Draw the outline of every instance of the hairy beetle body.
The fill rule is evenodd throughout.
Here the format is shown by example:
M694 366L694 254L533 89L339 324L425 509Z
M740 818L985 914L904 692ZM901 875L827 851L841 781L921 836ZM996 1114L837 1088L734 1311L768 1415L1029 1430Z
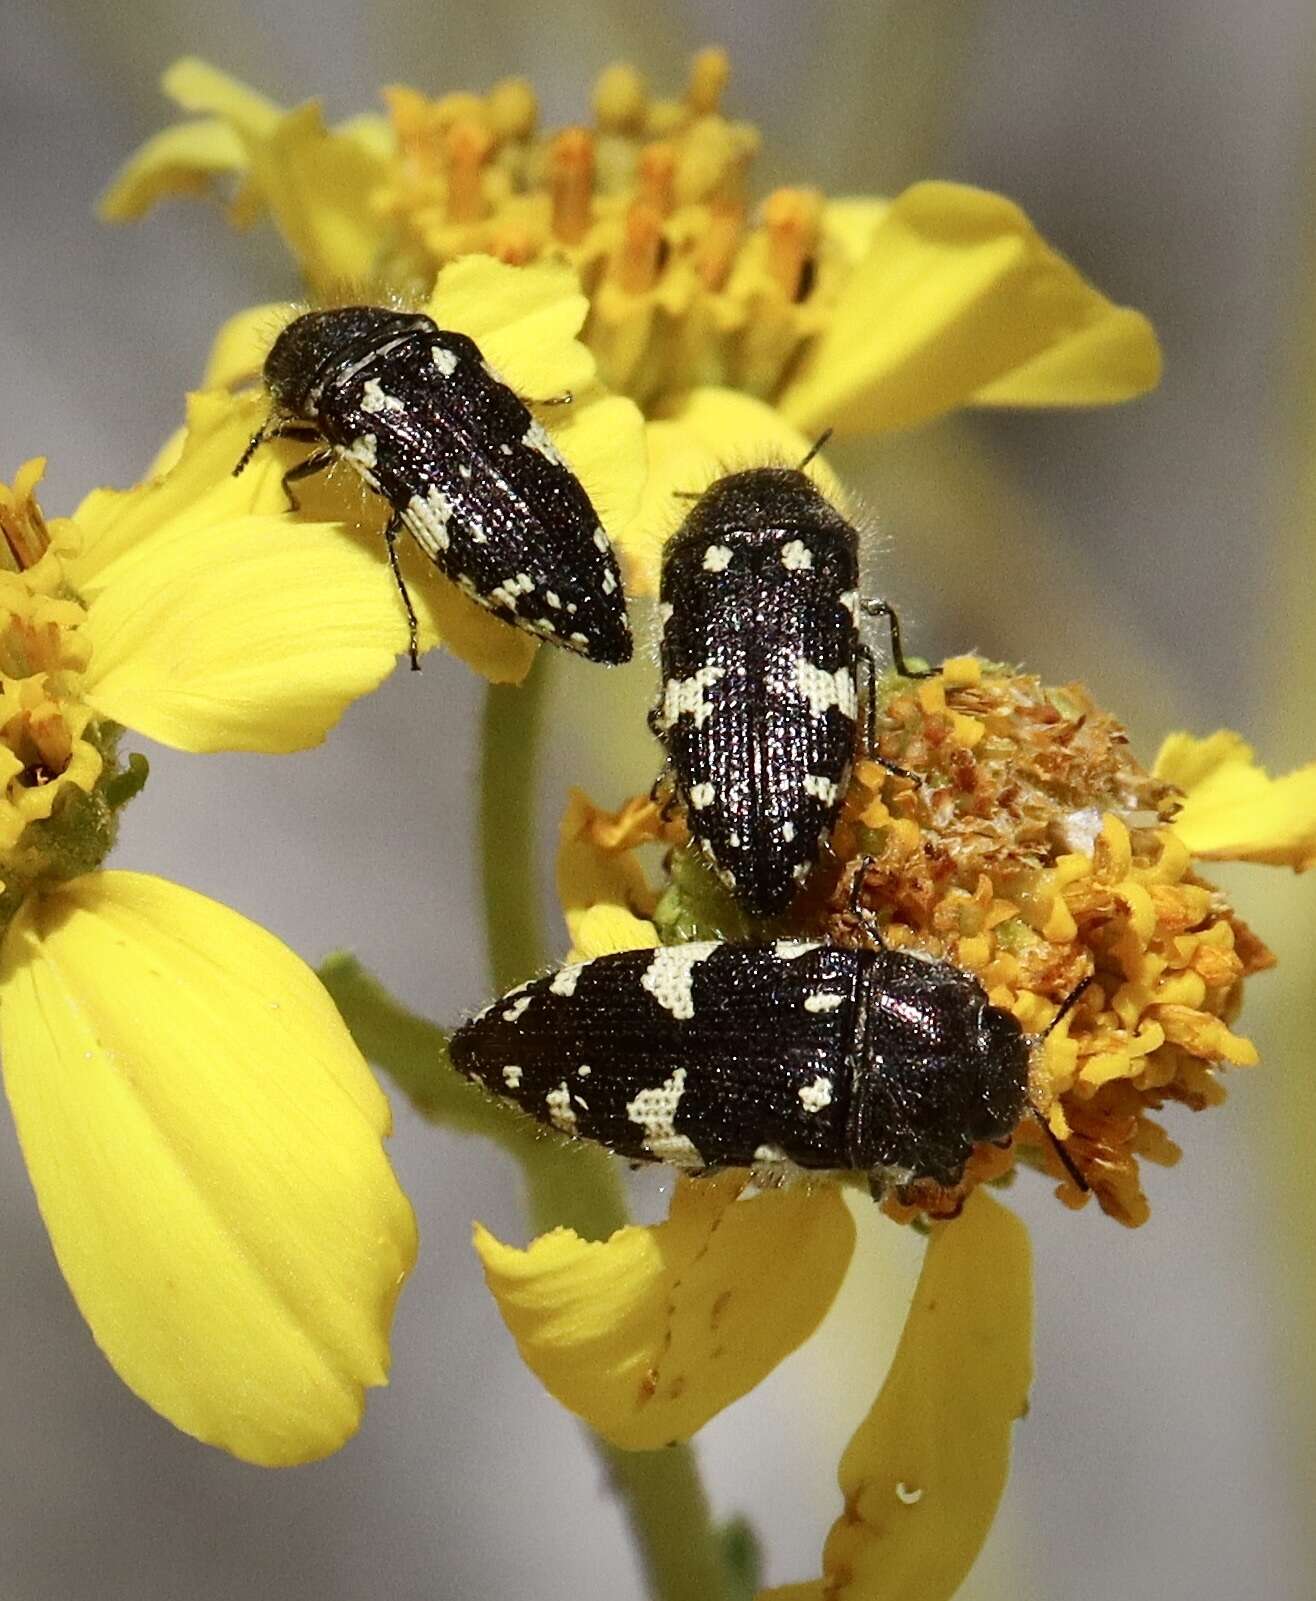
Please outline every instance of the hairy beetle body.
M363 305L306 313L289 324L272 346L263 370L277 415L255 438L238 471L262 438L282 435L320 440L325 446L285 476L286 485L344 458L393 510L388 537L404 526L439 569L502 620L601 663L628 661L632 646L617 560L588 497L545 430L521 399L490 369L472 339L440 328L428 316ZM404 589L415 661L415 617Z
M741 1167L867 1172L876 1191L925 1177L945 1186L956 1184L975 1142L1008 1138L1027 1107L1029 1044L1012 1015L992 1006L977 979L951 964L884 949L850 949L810 942L779 941L756 946L701 942L605 955L520 986L464 1025L451 1039L452 1060L459 1070L563 1133L592 1138L622 1156L695 1170Z

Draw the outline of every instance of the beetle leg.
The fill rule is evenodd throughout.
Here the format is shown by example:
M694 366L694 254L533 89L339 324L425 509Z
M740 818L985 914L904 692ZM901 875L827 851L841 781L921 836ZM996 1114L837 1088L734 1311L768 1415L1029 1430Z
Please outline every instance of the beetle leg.
M889 623L892 659L898 675L908 678L925 678L937 676L939 669L933 668L915 671L908 667L903 653L899 620L894 608L887 601L867 598L861 602L864 615L871 618L885 617Z
M384 535L390 567L408 619L409 635L408 647L411 671L420 672L418 644L418 620L401 569L397 551L397 540L403 525L402 514L395 509L384 531Z
M300 503L290 487L293 483L315 475L329 468L336 460L333 450L325 449L313 453L283 474L282 485L289 504L289 509L295 512L300 510Z

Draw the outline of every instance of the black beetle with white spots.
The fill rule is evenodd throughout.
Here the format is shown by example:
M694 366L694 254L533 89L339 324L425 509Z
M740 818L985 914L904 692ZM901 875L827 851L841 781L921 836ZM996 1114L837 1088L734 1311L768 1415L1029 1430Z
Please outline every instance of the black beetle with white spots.
M635 1161L662 1162L692 1172L747 1166L764 1182L784 1182L802 1171L866 1172L875 1197L923 1178L954 1187L975 1142L1008 1139L1027 1108L1031 1042L1010 1013L991 1005L978 979L950 963L887 949L853 949L802 940L753 945L701 942L609 954L524 983L462 1026L451 1039L451 1059L460 1071L564 1134L585 1137Z
M883 603L860 600L857 530L833 507L800 469L759 468L724 476L704 493L664 552L660 597L662 688L649 722L668 752L667 783L684 809L690 833L741 906L753 915L784 913L811 872L831 835L848 781L858 726L861 664L869 667L868 700L872 716L872 658L861 638L860 613L889 617L896 668L906 674L894 613Z
M411 664L417 665L417 624L396 558L395 541L404 527L441 571L499 619L602 664L629 661L633 646L617 560L587 494L527 405L492 371L469 336L441 329L427 316L365 305L310 312L292 321L273 344L263 368L275 409L234 470L239 473L264 439L295 438L321 446L284 476L293 506L292 483L345 459L393 510L386 532L389 555L410 624Z

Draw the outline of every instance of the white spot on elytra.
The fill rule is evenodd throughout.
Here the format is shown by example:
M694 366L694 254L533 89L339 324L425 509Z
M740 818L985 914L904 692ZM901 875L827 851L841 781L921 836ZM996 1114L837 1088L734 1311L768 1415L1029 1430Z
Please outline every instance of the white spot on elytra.
M808 878L810 871L810 864L805 861L796 865L792 870L792 878L797 884L801 884Z
M830 806L837 799L838 789L836 782L823 775L809 773L804 776L803 786L806 794L813 796L826 805Z
M533 997L529 995L524 995L514 1001L512 1005L505 1010L502 1015L504 1021L508 1023L515 1023L532 1002Z
M564 1081L557 1089L548 1092L545 1097L545 1103L551 1122L561 1131L571 1133L575 1131L577 1123L576 1115L570 1104L570 1093L567 1085Z
M736 849L740 848L742 842L739 833L735 832L731 832L728 836L728 843L732 849Z
M655 1088L642 1090L626 1106L628 1120L644 1129L642 1144L655 1159L683 1167L702 1166L702 1159L688 1137L677 1133L674 1127L674 1119L684 1092L686 1069L677 1067L671 1077Z
M806 997L803 1004L806 1011L813 1013L820 1013L835 1010L843 1004L844 997L840 994L824 992L815 992Z
M692 942L684 944L655 948L652 960L641 977L641 985L668 1011L677 1019L690 1019L694 1014L692 987L692 970L694 965L710 956L717 947L715 942Z
M512 446L505 442L499 444L500 453L506 456L512 456Z
M550 590L545 592L545 599L549 607L555 609L561 609L561 604L560 597L554 592Z
M363 386L360 402L360 409L370 415L390 410L395 411L405 411L405 403L399 399L384 392L378 380L373 378L367 380Z
M813 1114L819 1112L832 1102L831 1079L819 1074L811 1085L801 1086L798 1095L805 1113Z
M571 997L574 993L583 968L583 964L573 964L562 967L554 976L549 985L550 992L556 996Z
M516 1090L521 1082L523 1070L518 1064L506 1064L502 1070L502 1078L509 1089Z
M408 526L424 551L433 558L439 553L448 549L450 542L448 525L453 513L453 506L440 489L431 486L423 499L417 495L413 495L406 510L405 516Z
M578 1077L588 1077L592 1071L590 1064L581 1064L576 1071Z
M522 439L524 445L537 452L552 465L559 466L565 465L563 457L546 430L538 420L532 418Z
M702 565L705 571L716 573L724 571L732 559L733 552L730 547L719 544L713 544L707 548Z
M858 590L849 590L842 593L839 597L839 604L849 612L857 625L859 621L860 596Z
M793 822L788 820L782 823L781 831L781 835L784 842L789 843L794 840L796 831Z
M853 670L844 664L832 673L801 658L796 662L795 677L796 686L809 702L811 714L819 718L834 704L846 717L855 718L857 707L857 700Z
M534 581L528 574L520 573L489 590L489 597L491 601L510 610L516 610L519 595L531 593L535 587Z
M435 345L431 347L431 355L434 365L443 377L451 376L458 364L460 359L456 352L443 346Z
M597 526L593 535L593 542L598 550L605 553L610 551L611 547L608 538L601 526Z
M616 590L617 586L616 580L610 571L604 573L601 586L604 594L611 594Z
M779 959L793 959L810 952L818 948L818 942L812 942L785 940L778 940L774 946L774 954Z
M714 786L708 782L693 785L689 792L690 802L694 808L700 809L712 804L715 796Z
M581 647L586 647L589 643L588 636L579 632L572 632L567 636L570 642Z
M344 454L356 465L365 469L372 469L376 466L377 456L376 452L377 436L373 433L365 433L353 441L351 445L345 449Z
M696 728L700 727L712 713L713 705L706 699L705 691L725 676L725 668L713 665L701 668L687 680L669 679L664 686L663 719L669 727L681 716L687 714L692 717Z
M785 1164L790 1160L781 1146L770 1144L762 1144L755 1148L753 1155L754 1162L769 1165Z
M464 463L459 463L458 468L459 476L465 481L469 481L472 477L472 470L470 466Z
M802 541L797 539L786 542L781 548L780 557L783 566L792 571L807 570L813 568L813 553Z

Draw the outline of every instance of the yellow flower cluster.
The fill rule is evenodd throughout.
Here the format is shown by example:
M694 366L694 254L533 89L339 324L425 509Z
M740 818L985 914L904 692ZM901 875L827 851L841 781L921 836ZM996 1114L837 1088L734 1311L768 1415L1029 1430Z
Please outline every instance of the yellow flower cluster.
M1169 1099L1198 1109L1224 1099L1213 1064L1251 1065L1256 1052L1226 1027L1241 1001L1241 981L1273 960L1215 890L1192 874L1190 848L1172 826L1177 792L1164 778L1148 776L1129 755L1125 731L1078 685L1048 690L1034 678L992 669L971 657L948 661L938 679L896 687L885 699L882 753L918 777L896 778L873 761L860 764L836 841L841 858L861 856L864 901L889 912L884 938L953 960L980 977L993 1004L1012 1012L1029 1032L1040 1035L1065 996L1086 976L1095 980L1037 1057L1032 1096L1107 1212L1128 1225L1146 1221L1147 1205L1138 1182L1137 1158L1173 1163L1179 1151L1147 1114ZM973 1184L1008 1171L1019 1147L1048 1149L1040 1131L1026 1118L1010 1151L980 1151L956 1196L924 1196L932 1211L958 1204ZM837 935L853 924L846 901L834 904L828 921ZM914 1216L920 1201L912 1195L890 1206L894 1216ZM1081 1192L1069 1182L1059 1192L1071 1204L1082 1204Z
M0 810L0 853L5 861L5 893L12 894L16 881L40 871L40 849L30 835L20 858L19 847L31 825L50 819L57 806L67 805L71 789L84 798L92 795L103 768L102 752L88 737L94 713L83 697L83 678L90 654L85 608L68 594L63 567L34 494L46 464L37 458L19 469L12 487L0 483L0 562Z
M195 118L156 135L124 168L102 202L107 219L136 219L162 198L236 183L229 216L242 224L268 213L289 246L313 295L427 295L437 270L470 252L515 264L567 262L590 301L584 333L605 385L636 400L649 416L680 422L700 394L735 396L742 414L702 440L718 451L754 449L743 427L745 407L772 408L796 430L867 434L916 424L960 406L1100 405L1143 393L1159 380L1161 354L1144 316L1111 303L1043 240L1017 206L987 191L942 181L917 184L896 198L828 199L809 189L778 190L755 209L749 180L758 131L719 110L729 68L720 51L697 56L683 98L654 98L632 67L610 67L595 86L593 125L540 134L535 94L523 80L508 80L483 97L463 92L432 100L409 88L387 90L389 118L365 115L328 129L314 101L289 112L201 62L181 60L164 75L165 92Z

